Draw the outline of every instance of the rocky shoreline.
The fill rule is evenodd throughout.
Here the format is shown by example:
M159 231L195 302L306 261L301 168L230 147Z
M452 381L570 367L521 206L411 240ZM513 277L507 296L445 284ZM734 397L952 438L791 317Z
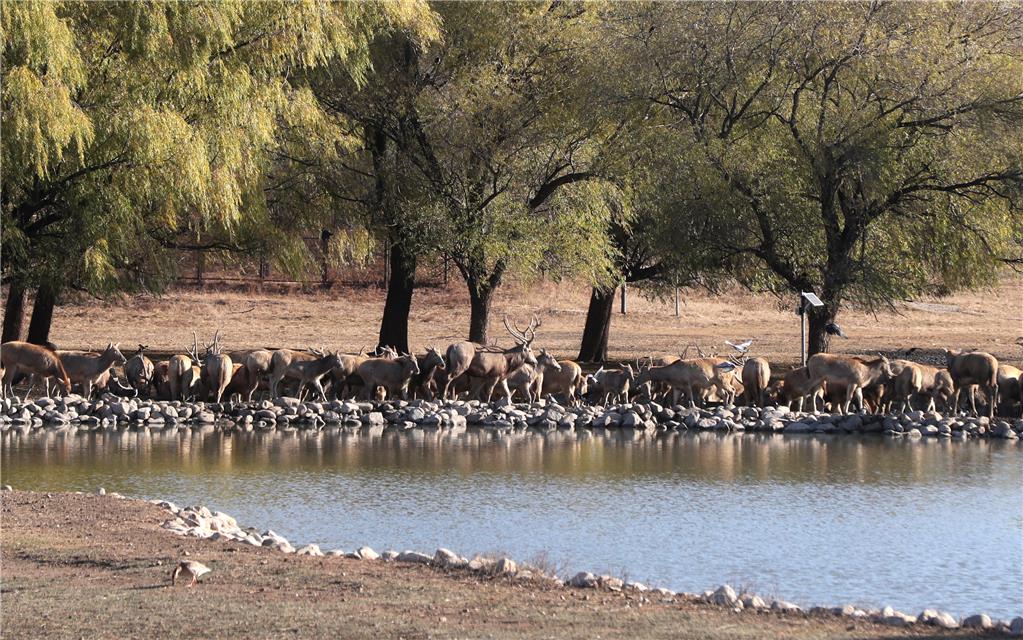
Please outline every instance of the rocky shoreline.
M530 429L580 431L595 429L627 429L652 432L699 430L703 431L814 434L873 433L896 437L927 437L956 439L995 438L1018 441L1023 434L1023 418L994 418L915 411L889 415L861 414L842 415L813 412L794 412L785 407L721 407L705 409L661 405L655 402L601 406L587 405L571 407L544 400L532 403L511 405L473 401L435 401L417 400L380 403L345 401L313 402L287 398L239 403L217 403L123 399L111 395L94 401L74 395L60 398L39 398L23 404L18 398L0 400L0 430L63 427L90 430L133 428L167 429L212 426L227 431L381 427L401 430L479 427L501 431Z
M840 617L896 627L931 627L949 630L964 628L1023 637L1023 616L1001 621L982 613L957 618L945 611L927 608L915 616L889 608L865 609L852 605L803 607L780 599L766 599L750 592L738 592L729 584L699 593L677 592L611 576L580 572L565 579L541 568L518 562L508 557L466 557L442 547L431 554L410 550L377 552L367 545L351 551L339 549L324 551L316 543L308 543L297 547L275 531L240 526L231 515L202 506L180 507L165 500L148 500L168 512L169 518L162 524L163 528L177 535L230 544L243 544L277 553L321 557L341 557L360 561L406 563L428 566L443 570L506 578L517 582L542 583L545 587L630 593L641 600L669 603L685 602L720 607L735 612L771 612L785 615L819 617ZM95 494L122 499L126 497L100 488ZM10 491L11 487L4 485L1 490Z

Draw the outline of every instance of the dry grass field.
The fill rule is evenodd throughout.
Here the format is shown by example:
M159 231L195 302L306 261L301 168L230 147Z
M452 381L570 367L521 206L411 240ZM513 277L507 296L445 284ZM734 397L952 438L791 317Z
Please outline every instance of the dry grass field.
M63 348L98 347L112 339L129 348L141 342L161 351L179 350L191 342L192 329L209 338L219 328L229 349L262 346L322 346L350 351L375 345L385 293L376 287L286 294L213 290L177 290L162 296L147 295L115 301L83 300L62 305L55 314L51 339ZM648 300L630 289L628 315L614 314L609 351L612 359L630 359L645 355L676 352L692 341L707 351L727 350L722 341L754 337L753 353L779 363L792 364L799 358L799 324L793 309L796 301L736 290L719 297L700 291L684 291L680 317L675 318L673 301ZM901 305L897 313L873 315L853 310L843 312L838 320L850 339L833 341L833 351L840 353L894 352L902 349L984 348L1006 362L1023 363L1023 349L1014 342L1023 332L1023 275L1005 277L997 287L934 300L923 300ZM564 357L577 356L590 290L577 283L542 283L525 288L511 283L497 292L490 334L501 344L511 343L500 322L504 313L524 324L532 312L544 319L536 342ZM414 349L464 338L468 325L468 295L460 280L445 288L418 289L413 300L410 337Z
M902 630L839 617L747 612L736 614L719 607L686 602L665 602L631 593L555 588L535 582L522 582L404 564L287 555L260 548L177 536L159 526L168 513L145 502L94 496L7 491L1 493L3 566L0 636L13 639L119 638L509 638L761 639L979 638L986 634L961 630L944 633L930 626ZM170 587L170 574L176 562L186 556L213 568L196 588Z

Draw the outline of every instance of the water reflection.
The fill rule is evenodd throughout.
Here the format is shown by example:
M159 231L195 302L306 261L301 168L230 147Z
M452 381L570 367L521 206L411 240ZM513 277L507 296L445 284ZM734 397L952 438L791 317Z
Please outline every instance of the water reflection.
M875 606L887 604L912 612L929 605L964 614L982 610L1001 616L1023 614L1023 446L1005 441L896 440L874 436L681 434L647 435L625 432L498 434L487 430L398 432L379 430L229 434L208 430L64 432L50 430L8 431L2 435L0 478L15 487L42 490L86 490L101 486L134 496L163 497L185 504L204 503L237 516L241 522L271 527L293 540L347 548L366 543L378 548L431 550L443 545L467 554L501 550L523 560L542 554L573 569L627 571L632 578L686 590L698 590L730 580L807 604L849 602Z

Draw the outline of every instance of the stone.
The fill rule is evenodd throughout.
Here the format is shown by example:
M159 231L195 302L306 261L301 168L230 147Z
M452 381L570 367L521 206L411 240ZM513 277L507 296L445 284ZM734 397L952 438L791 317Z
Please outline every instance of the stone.
M439 548L435 553L433 560L433 564L443 567L447 567L456 566L459 562L460 558L456 553L444 548Z
M1023 636L1023 617L1015 617L1009 624L1009 634L1015 636Z
M568 585L572 587L583 588L595 588L598 582L597 578L590 572L579 572L568 581Z
M104 487L99 487L96 491L96 495L102 496L106 495L106 491Z
M11 485L5 484L1 486L0 487L0 491L13 491L13 489Z
M316 544L307 544L296 551L296 555L302 555L320 557L324 556L324 554Z
M710 602L721 606L725 606L734 608L740 601L734 589L729 585L723 585L710 595Z
M769 608L768 604L759 596L750 594L744 594L741 599L744 608L755 609L765 609Z
M604 575L599 578L599 585L603 588L611 591L620 592L624 587L624 581L618 578L616 578L606 575Z
M356 552L359 559L366 560L375 560L380 558L381 556L378 554L371 548L367 546L364 546L359 548ZM395 558L397 555L395 553Z
M328 557L341 557L345 556L345 552L341 549L334 549L326 552L325 555Z
M786 612L800 612L802 608L792 603L781 600L773 600L771 604L771 609L775 611Z
M514 574L519 570L514 560L506 557L502 557L497 562L495 566L495 572L502 575L509 574Z
M995 626L992 620L987 614L976 614L965 618L962 622L962 627L966 628L987 629L991 629Z
M631 590L642 593L643 592L649 591L649 587L642 583L636 582L625 582L625 588Z
M270 547L274 549L282 552L288 554L295 553L295 549L289 542L285 541L271 541Z
M857 608L850 604L846 604L840 607L835 607L831 609L831 614L838 616L843 616L848 617L853 615Z
M889 626L900 627L910 626L916 622L916 618L898 611L893 611L890 615L886 615L881 620L882 623Z
M421 564L429 564L433 559L433 557L419 552L406 550L398 555L396 559L400 562L416 563Z

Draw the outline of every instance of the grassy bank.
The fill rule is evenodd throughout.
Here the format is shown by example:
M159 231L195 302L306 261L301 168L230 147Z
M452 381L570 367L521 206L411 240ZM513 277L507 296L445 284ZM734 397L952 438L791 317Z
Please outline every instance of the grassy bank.
M6 638L236 637L241 638L455 638L805 638L972 637L968 632L937 633L931 628L907 631L841 618L747 612L736 614L706 604L663 602L655 596L557 588L407 564L287 555L241 545L179 537L159 527L168 513L142 501L60 493L52 494L2 491L0 635ZM197 588L170 587L170 570L186 555L213 568Z

